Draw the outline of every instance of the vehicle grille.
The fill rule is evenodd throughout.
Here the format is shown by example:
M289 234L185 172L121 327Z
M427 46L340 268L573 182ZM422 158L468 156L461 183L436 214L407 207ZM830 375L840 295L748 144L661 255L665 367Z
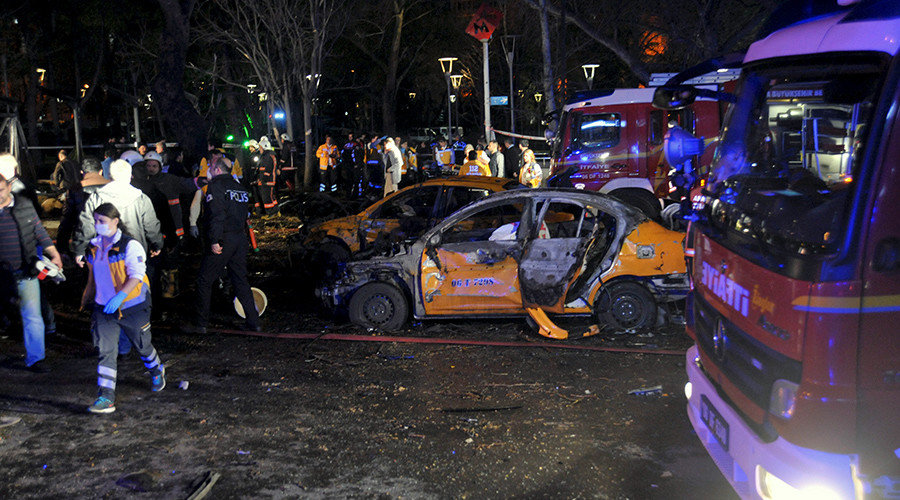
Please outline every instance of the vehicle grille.
M771 387L775 380L782 379L800 383L802 364L780 353L758 341L726 319L720 314L695 291L693 295L693 316L698 345L706 355L743 394L763 409L768 409ZM718 348L714 339L719 318L723 322L724 340L718 341Z

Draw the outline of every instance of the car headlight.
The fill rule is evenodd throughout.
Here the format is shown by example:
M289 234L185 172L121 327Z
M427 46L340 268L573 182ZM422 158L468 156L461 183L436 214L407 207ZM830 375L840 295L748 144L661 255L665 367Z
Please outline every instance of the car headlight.
M789 419L793 416L797 392L800 385L783 379L778 379L773 383L770 395L769 412L774 415L785 419Z
M687 382L684 387L684 392L687 400L690 400L692 395L692 384L691 382Z
M806 486L799 488L793 486L771 473L761 466L757 466L757 491L760 496L767 500L838 500L842 497L835 491L827 486L818 484Z

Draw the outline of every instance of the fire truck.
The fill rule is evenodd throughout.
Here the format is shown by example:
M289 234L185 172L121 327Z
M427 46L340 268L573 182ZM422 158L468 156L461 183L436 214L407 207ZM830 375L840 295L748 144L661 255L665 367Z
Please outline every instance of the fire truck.
M663 155L663 141L669 126L676 124L689 133L704 137L708 145L717 139L724 107L719 101L705 97L699 98L689 105L676 110L657 109L653 106L654 88L637 88L588 91L580 92L562 108L556 133L551 139L552 146L550 180L555 176L565 178L564 183L557 185L611 194L641 210L654 219L660 217L661 199L667 199L673 189L669 181L670 168ZM715 74L693 79L686 83L717 83L735 79L735 74ZM702 168L710 164L713 149L709 148L708 153L699 158ZM654 75L659 82L664 75Z
M687 353L687 411L694 430L723 474L741 498L804 498L815 499L900 497L900 212L900 6L898 0L843 1L836 3L803 1L812 17L778 26L778 11L773 15L767 35L750 46L744 57L734 102L729 108L707 181L694 203L698 210L690 229L694 256L687 331L696 343ZM657 95L681 106L697 94L688 85L659 87ZM779 13L795 14L788 2Z

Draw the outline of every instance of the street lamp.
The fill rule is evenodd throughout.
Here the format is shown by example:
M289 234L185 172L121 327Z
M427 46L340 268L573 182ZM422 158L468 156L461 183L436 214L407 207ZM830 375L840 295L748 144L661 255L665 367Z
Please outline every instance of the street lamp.
M459 121L460 121L458 113L457 97L456 92L459 89L463 75L451 75L450 77L451 83L454 93L451 97L451 101L453 102L456 109L457 123L457 127L459 127Z
M534 96L535 101L539 103L541 102L543 95L542 93L535 93Z
M452 95L451 88L451 75L453 63L458 58L454 57L444 57L438 59L441 65L442 71L445 77L448 95L448 142L452 140L451 131L452 131L451 108L451 101L450 96Z
M595 72L599 65L600 64L585 64L581 66L584 72L585 77L588 83L588 90L592 90L593 81L595 76Z

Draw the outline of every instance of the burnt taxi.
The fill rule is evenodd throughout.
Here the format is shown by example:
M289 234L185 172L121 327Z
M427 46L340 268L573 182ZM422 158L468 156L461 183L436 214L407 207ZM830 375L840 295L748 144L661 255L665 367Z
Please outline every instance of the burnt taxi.
M349 256L369 247L381 236L401 229L408 236L417 236L459 209L475 201L484 199L493 193L522 186L512 179L478 176L433 179L404 188L374 203L358 214L330 220L306 229L304 247L329 255L332 260L345 261Z
M648 328L656 323L658 303L684 298L689 288L683 251L684 234L667 229L647 218L642 212L607 195L577 190L535 189L500 192L457 211L392 254L350 261L336 278L316 291L327 307L347 313L351 321L364 327L395 331L412 319L529 316L544 336L560 339L588 336L610 327L616 331ZM550 316L583 316L593 319L586 328L570 331L557 326Z

